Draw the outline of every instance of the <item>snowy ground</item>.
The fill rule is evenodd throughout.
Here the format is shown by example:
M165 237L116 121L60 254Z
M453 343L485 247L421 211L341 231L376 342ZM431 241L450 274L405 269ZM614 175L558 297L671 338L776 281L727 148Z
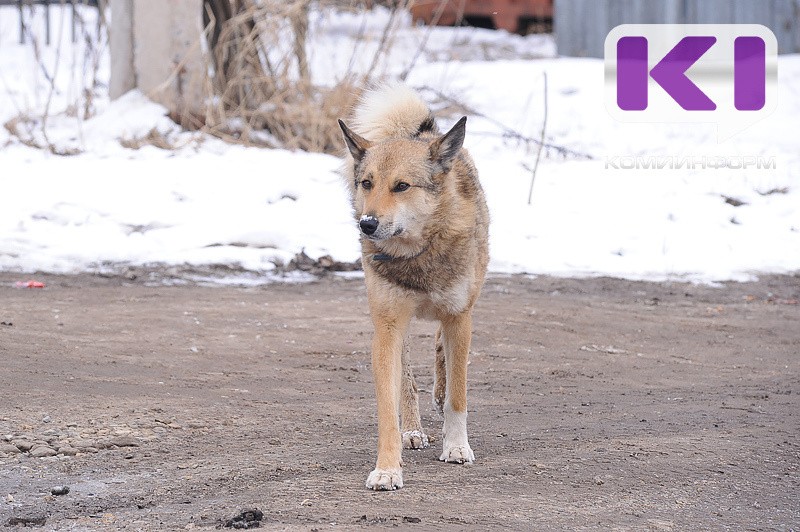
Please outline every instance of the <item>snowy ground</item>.
M520 37L486 30L438 28L431 33L427 48L413 67L407 81L432 99L431 88L452 96L488 118L470 116L466 143L480 171L491 209L491 271L572 276L606 275L638 279L685 279L704 282L749 278L762 272L785 273L800 270L800 55L779 58L779 110L727 142L717 144L714 124L631 124L612 121L603 105L603 68L601 60L556 58L552 40L540 36ZM50 101L46 140L40 124L33 124L33 137L73 156L59 156L21 143L4 128L0 133L0 270L65 272L92 271L126 264L233 265L255 272L268 272L303 250L312 257L330 254L336 260L351 261L359 257L357 234L337 172L340 162L332 156L232 146L195 133L183 133L163 115L165 110L134 92L113 103L107 100L108 50L101 44L96 53L98 85L92 104L97 114L87 121L74 118L93 70L82 44L70 44L68 17L53 9L54 42L62 27L61 46L39 46L44 69L36 63L33 47L18 45L18 21L15 8L0 8L0 123L19 115L40 116ZM330 83L349 71L367 68L388 14L382 10L363 17L326 12L314 14L309 50L312 71L318 82ZM563 156L546 149L536 177L532 206L526 203L536 149L504 134L509 130L536 138L543 123L543 72L549 79L547 141L590 157ZM406 70L426 31L404 19L389 57L378 65L390 77ZM695 168L644 170L616 168L620 161L651 157L692 158ZM123 147L120 141L140 139L155 129L179 147L169 151L147 145L137 150ZM737 161L737 157L759 157L773 164L768 169L711 168L719 161ZM44 72L57 80L52 96ZM41 12L28 22L41 27ZM363 28L362 40L352 39Z

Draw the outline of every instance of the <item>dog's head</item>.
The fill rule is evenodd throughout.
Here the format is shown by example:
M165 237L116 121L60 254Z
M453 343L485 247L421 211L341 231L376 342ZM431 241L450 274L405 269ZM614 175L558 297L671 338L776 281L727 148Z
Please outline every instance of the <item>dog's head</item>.
M339 120L346 144L353 159L353 179L354 205L362 234L383 250L402 254L411 254L423 246L427 227L437 208L446 180L463 144L465 133L466 117L462 117L446 134L429 140L413 139L393 139L374 143L353 132L343 121Z

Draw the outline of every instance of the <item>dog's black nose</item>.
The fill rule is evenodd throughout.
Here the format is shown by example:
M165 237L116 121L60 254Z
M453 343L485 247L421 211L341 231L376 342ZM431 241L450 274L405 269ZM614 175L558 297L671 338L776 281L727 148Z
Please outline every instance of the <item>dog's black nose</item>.
M359 225L363 233L367 235L371 235L374 234L378 227L379 223L377 219L373 217L369 216L368 217L364 217L360 220Z

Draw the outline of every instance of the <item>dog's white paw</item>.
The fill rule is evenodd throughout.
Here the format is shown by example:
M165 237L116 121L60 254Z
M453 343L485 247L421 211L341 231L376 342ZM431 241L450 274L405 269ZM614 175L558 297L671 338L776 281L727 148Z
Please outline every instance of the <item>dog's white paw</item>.
M429 447L429 437L421 431L417 430L403 432L402 437L403 447L407 449L423 449Z
M461 464L468 463L472 463L475 459L474 454L471 447L467 444L449 447L445 447L439 459L441 461L452 463L457 463Z
M375 468L369 475L365 484L367 488L377 491L389 491L398 489L403 487L402 469L392 469L388 470Z

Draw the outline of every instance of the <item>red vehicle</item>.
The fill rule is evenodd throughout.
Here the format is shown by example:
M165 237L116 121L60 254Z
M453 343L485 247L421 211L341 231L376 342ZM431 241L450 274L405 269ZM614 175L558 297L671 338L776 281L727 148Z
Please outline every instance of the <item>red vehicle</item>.
M553 12L553 0L418 0L412 4L411 11L414 22L422 21L426 24L435 23L439 25L454 25L464 22L473 25L502 29L512 32L526 33L532 29L539 29L543 27L551 27ZM441 11L438 21L435 16Z

